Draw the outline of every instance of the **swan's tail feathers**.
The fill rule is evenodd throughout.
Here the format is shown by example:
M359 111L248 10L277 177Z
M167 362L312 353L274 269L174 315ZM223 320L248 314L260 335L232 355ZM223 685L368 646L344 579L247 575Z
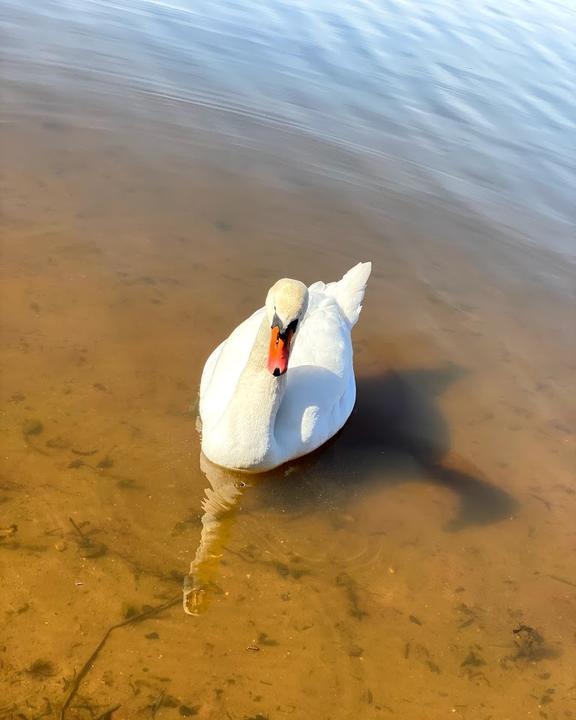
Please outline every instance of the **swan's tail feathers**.
M363 263L359 263L348 271L340 281L328 285L326 289L330 294L334 296L351 326L354 326L358 320L362 306L366 285L372 270L372 265L370 261Z

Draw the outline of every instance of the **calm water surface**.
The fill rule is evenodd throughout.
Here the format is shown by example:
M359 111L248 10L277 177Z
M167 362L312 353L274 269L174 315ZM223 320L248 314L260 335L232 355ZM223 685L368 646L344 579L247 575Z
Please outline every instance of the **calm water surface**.
M84 720L197 717L211 720L358 719L564 720L576 717L575 264L575 16L573 3L536 0L304 2L93 0L5 0L0 4L2 283L2 470L0 476L0 718ZM258 306L277 277L334 280L360 259L375 265L355 341L359 395L354 415L342 433L317 454L262 478L234 476L200 458L194 403L203 363L213 347ZM190 568L200 592L196 617L183 613L180 588Z

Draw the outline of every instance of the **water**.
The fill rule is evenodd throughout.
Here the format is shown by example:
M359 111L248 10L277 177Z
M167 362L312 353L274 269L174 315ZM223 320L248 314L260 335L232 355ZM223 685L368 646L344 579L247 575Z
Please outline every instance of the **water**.
M69 720L112 716L347 720L382 717L481 720L576 717L576 600L574 442L574 202L574 13L569 3L479 2L250 3L46 1L40 4L3 1L2 21L2 473L0 477L0 718L63 717ZM194 410L199 375L210 350L240 321L262 303L268 288L279 276L331 280L364 258L373 260L374 270L355 340L359 398L351 422L333 442L311 457L248 484L200 459ZM205 587L195 618L181 611L181 585L191 563ZM95 657L89 659L109 628L167 602L166 609L114 629Z

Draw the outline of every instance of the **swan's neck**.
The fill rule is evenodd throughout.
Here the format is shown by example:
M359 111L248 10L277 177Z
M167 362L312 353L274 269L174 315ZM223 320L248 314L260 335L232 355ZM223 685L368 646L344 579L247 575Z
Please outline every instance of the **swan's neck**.
M277 448L274 430L276 417L286 386L286 376L274 377L267 368L267 358L269 350L270 332L269 320L265 316L260 327L246 365L239 379L234 394L224 415L222 424L232 461L230 466L239 468L262 469L271 464Z

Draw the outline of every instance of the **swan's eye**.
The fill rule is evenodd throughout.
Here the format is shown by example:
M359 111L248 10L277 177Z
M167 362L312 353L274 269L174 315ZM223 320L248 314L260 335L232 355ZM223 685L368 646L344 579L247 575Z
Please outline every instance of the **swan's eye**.
M280 331L283 325L283 324L277 314L274 314L271 327L273 329L278 327L279 333L278 338L284 339L289 336L291 337L295 332L298 324L298 318L289 323L284 331Z

